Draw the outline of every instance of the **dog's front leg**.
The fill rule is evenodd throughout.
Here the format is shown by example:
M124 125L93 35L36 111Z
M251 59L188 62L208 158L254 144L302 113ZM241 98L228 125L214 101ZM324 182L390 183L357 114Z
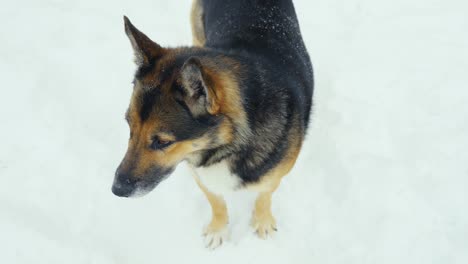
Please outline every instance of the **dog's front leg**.
M214 249L220 246L223 242L227 240L229 236L229 232L227 227L228 221L228 214L226 204L222 196L214 194L207 189L200 180L197 176L194 176L196 182L207 198L211 206L212 212L212 217L210 222L205 228L203 234L205 238L205 245L207 248Z
M286 156L275 168L261 178L263 179L259 182L248 186L248 189L255 191L259 193L255 203L254 210L252 216L251 224L258 236L263 239L267 238L277 231L276 222L271 210L271 200L274 192L280 184L282 178L290 171L296 160L301 146L302 138L294 136L296 144L291 144Z
M276 226L276 222L271 212L271 200L272 192L261 192L258 196L255 202L254 212L253 212L251 225L254 229L256 233L260 238L265 239L273 234L277 230Z

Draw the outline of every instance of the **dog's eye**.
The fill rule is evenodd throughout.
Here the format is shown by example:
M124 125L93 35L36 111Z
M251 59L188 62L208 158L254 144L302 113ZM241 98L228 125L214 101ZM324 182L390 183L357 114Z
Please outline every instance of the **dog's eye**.
M150 148L154 150L158 150L163 149L167 147L173 143L173 141L164 140L156 137L157 138L154 138L151 144Z

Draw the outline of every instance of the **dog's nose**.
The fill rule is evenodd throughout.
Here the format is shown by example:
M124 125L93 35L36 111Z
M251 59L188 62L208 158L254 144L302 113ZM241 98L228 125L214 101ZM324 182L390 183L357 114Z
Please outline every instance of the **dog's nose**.
M112 187L112 191L116 196L123 197L129 197L133 191L133 187L132 189L131 187L119 184L114 184Z
M135 184L136 182L131 180L129 176L122 175L118 175L117 174L112 187L112 191L116 196L123 197L129 197L135 190Z

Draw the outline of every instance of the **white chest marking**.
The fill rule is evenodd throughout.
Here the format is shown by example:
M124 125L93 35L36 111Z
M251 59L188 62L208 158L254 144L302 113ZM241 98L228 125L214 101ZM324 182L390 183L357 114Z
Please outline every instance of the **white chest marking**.
M222 161L209 167L200 167L198 168L192 167L192 170L195 175L194 176L198 177L202 183L207 189L216 194L223 194L231 192L235 190L239 187L241 182L240 178L230 172L229 168L226 162Z

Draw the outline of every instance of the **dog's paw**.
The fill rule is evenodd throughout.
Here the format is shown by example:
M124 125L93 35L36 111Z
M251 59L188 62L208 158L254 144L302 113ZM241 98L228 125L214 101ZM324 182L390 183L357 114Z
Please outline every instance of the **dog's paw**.
M227 226L217 229L210 228L210 226L206 227L203 234L204 236L204 241L205 247L212 250L217 248L220 246L229 239L229 231L227 227Z
M253 228L255 233L259 238L263 239L267 239L268 237L272 237L273 235L277 230L276 226L276 222L273 216L271 215L266 215L264 216L253 216L251 223L252 228Z

